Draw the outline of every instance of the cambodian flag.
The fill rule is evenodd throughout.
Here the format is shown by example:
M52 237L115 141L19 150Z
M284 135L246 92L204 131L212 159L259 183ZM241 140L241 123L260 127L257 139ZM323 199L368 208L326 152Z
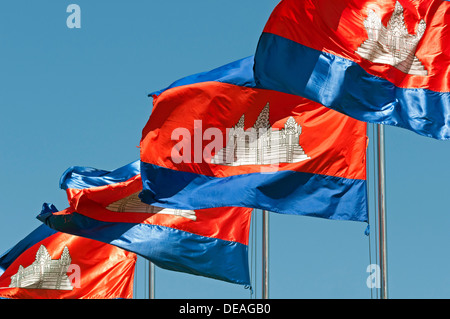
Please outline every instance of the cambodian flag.
M136 255L114 246L97 241L67 234L56 231L42 224L7 252L0 257L0 298L9 299L110 299L125 298L129 299L133 297L133 284Z
M153 111L143 131L141 142L141 170L143 190L140 196L143 202L169 208L192 209L202 209L227 206L250 207L281 213L314 216L332 219L367 221L366 182L366 124L299 96L258 88L253 80L253 55L210 71L190 76L177 81L164 90L153 93Z
M324 0L282 0L273 11L261 35L255 56L255 77L257 84L263 87L305 97L362 121L401 127L425 136L443 140L450 139L450 30L449 26L450 2L441 0L409 1L401 0L397 1L357 0L344 1Z
M59 212L47 204L37 218L55 230L93 239L116 246L143 256L161 268L188 273L244 285L250 285L248 258L248 240L252 209L237 207L196 210L167 209L145 204L137 196L142 190L139 160L115 170L109 171L86 167L71 167L61 176L60 185L68 194L69 208Z

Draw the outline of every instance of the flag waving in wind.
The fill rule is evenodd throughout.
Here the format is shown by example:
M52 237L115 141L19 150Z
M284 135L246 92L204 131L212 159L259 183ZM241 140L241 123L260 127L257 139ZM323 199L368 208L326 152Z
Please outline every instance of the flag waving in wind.
M384 1L366 0L337 1L331 0L282 0L273 11L261 35L255 56L255 81L262 87L305 97L362 121L401 127L422 135L443 140L450 139L450 27L450 2L445 0L427 0L423 1L389 0Z
M96 240L116 246L143 256L161 268L188 273L244 285L250 285L248 258L248 242L251 214L251 208L227 207L199 210L166 209L142 203L138 196L143 187L139 170L141 161L136 161L113 171L108 171L85 167L71 167L63 175L60 181L61 188L66 190L70 207L60 212L50 205L45 205L38 218L47 225L56 230Z
M58 232L42 224L11 249L0 257L0 298L11 299L110 299L125 298L129 299L133 297L133 283L136 258L135 254L101 242L89 239Z
M153 111L142 133L141 146L141 170L143 190L140 196L143 202L169 208L198 209L226 206L236 206L258 208L280 213L313 216L332 219L367 221L365 152L367 143L366 124L298 96L256 87L253 77L253 56L230 63L210 71L190 76L175 82L166 89L153 93Z

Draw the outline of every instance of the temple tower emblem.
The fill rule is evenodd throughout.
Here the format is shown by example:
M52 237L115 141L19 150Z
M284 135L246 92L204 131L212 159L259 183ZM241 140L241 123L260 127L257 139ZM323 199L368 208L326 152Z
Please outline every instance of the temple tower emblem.
M416 48L426 29L426 24L424 20L420 20L416 29L416 34L409 34L405 24L403 8L397 0L391 17L386 27L382 23L381 18L372 9L368 9L368 15L364 22L364 26L368 35L368 39L362 43L355 52L363 58L372 62L391 65L403 72L407 74L427 76L428 72L415 55Z
M300 145L300 135L302 131L301 127L292 116L287 119L282 130L273 130L269 122L269 116L270 106L268 102L259 115L252 128L245 130L244 126L245 120L245 115L243 115L234 127L230 129L226 146L219 151L215 156L211 158L211 163L230 166L275 164L284 163L293 163L302 161L310 158Z
M140 213L161 214L177 216L186 218L196 222L197 217L194 210L187 210L167 208L163 208L146 204L142 202L138 196L139 192L138 192L131 195L109 204L106 208L107 209L114 212L131 212Z
M50 255L44 245L41 245L37 252L35 261L29 266L25 268L21 265L20 265L17 273L11 277L11 281L10 288L28 288L43 289L66 290L73 290L73 287L67 275L68 268L71 263L71 258L67 246L65 246L61 255L60 259L52 260Z

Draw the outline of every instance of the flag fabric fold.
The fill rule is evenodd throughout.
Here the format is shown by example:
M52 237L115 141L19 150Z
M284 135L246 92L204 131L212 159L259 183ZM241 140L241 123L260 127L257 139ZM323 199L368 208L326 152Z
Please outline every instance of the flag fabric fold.
M7 299L129 299L133 297L133 284L136 259L135 254L101 242L56 231L45 225L41 225L0 257L0 298Z
M141 145L141 171L143 188L140 197L143 202L169 208L201 209L225 206L250 207L280 213L312 216L333 219L367 221L366 182L366 162L365 155L367 143L366 124L299 96L258 87L253 78L253 56L198 74L176 81L165 89L150 94L153 98L153 110L142 134Z
M71 167L61 177L60 186L67 191L69 207L61 212L56 210L47 204L37 218L47 225L56 230L96 240L113 245L142 256L162 268L206 277L243 285L250 285L248 258L248 239L252 209L237 207L224 207L206 210L194 210L166 209L142 203L138 196L143 187L139 171L140 162L136 161L110 172L86 167Z
M447 141L450 137L450 49L448 45L450 39L449 19L450 13L450 1L430 0L417 2L388 0L381 3L374 0L333 1L329 0L311 1L282 0L273 11L264 28L255 53L255 82L259 86L305 97L362 121L401 127L421 135Z

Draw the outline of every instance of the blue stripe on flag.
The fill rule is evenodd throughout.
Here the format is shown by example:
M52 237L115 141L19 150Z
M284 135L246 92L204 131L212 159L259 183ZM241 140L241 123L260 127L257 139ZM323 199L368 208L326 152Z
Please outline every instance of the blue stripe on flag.
M150 93L149 96L162 94L160 93L171 88L202 82L214 81L248 87L254 87L256 86L253 75L253 70L254 56L251 56L235 61L209 71L198 73L185 77L174 82L166 88Z
M366 195L366 181L323 175L284 170L273 173L256 173L237 175L226 177L215 177L187 172L177 171L143 162L141 162L141 172L143 183L143 190L140 195L141 200L148 204L154 204L158 206L185 209L194 209L235 206L257 208L280 213L312 216L340 220L368 221Z
M37 218L51 227L70 234L88 238L110 244L135 253L149 259L159 267L166 269L194 274L239 284L250 285L248 267L241 267L248 264L248 247L243 244L199 235L163 226L149 224L131 223L116 223L99 221L77 213L73 213L69 215L53 215L51 211L43 211Z
M60 188L65 189L72 188L77 189L81 189L102 186L123 182L139 174L140 174L140 161L138 160L112 171L108 171L90 167L74 166L67 169L60 178Z
M28 249L34 245L54 234L58 232L52 229L45 225L41 225L34 230L14 246L2 255L0 257L0 277L6 269L23 253Z

